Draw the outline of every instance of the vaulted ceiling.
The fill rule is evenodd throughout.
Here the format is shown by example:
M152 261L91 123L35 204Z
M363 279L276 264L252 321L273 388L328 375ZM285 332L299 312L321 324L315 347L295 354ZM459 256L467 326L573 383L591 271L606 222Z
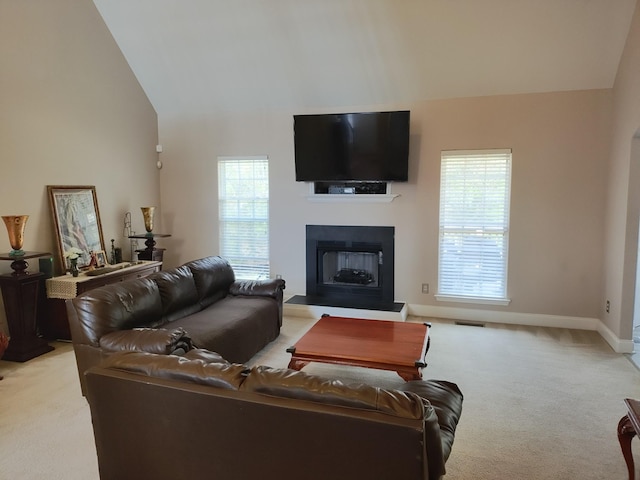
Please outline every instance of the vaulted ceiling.
M637 0L93 0L159 115L189 115L216 112L274 109L302 109L411 102L444 98L607 88L612 87Z

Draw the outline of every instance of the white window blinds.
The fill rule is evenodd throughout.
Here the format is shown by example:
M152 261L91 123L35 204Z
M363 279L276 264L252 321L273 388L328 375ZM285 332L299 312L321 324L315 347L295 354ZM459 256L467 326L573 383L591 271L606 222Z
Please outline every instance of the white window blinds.
M482 150L478 151L443 151L441 155L441 180L440 203L439 250L438 299L454 297L459 300L488 299L507 301L507 270L511 165L511 150Z
M269 190L268 157L235 158L221 157L218 161L218 171L220 255L230 263L238 279L252 280L268 278L270 273L269 254Z

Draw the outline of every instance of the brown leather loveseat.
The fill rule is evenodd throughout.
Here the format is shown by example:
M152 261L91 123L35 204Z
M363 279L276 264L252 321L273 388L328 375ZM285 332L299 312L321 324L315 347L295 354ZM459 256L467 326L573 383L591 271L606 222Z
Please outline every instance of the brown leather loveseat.
M406 382L399 390L388 390L360 384L350 385L297 371L260 366L252 367L227 362L219 354L193 348L183 356L128 352L115 353L100 365L86 371L87 397L91 411L101 480L204 478L232 480L297 478L307 480L438 480L445 474L445 463L451 453L456 427L461 414L463 397L455 384L435 380Z
M274 279L259 281L236 281L234 271L226 260L217 255L189 262L177 268L158 272L146 277L108 285L87 292L66 302L67 311L82 391L85 395L84 372L117 351L140 351L169 354L175 351L186 351L194 346L218 352L231 362L244 363L278 336L282 322L284 279Z

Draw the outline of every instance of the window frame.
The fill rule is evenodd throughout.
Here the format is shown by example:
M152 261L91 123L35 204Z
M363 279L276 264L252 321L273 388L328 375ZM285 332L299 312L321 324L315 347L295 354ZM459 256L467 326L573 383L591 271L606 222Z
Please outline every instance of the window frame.
M218 186L218 234L220 255L230 263L238 280L260 280L270 278L270 249L269 216L269 158L265 155L259 156L221 156L217 158ZM264 163L266 170L266 185L257 186L255 172L249 189L239 183L248 181L246 177L242 178L239 172L236 178L235 192L228 192L235 189L228 183L230 179L228 170L234 163L241 169L243 163ZM257 224L265 224L266 234L254 239L254 245L246 247L246 242L250 237L245 236L247 230L242 230L242 225L254 224L249 230L252 236L256 234L255 229ZM265 252L264 256L243 255L241 243L245 245L245 249L256 248ZM266 189L266 196L255 197L257 188L263 193ZM235 202L236 216L229 215L229 211L234 209L233 204ZM229 234L234 222L236 234ZM233 247L228 243L233 241L237 242Z
M508 305L511 301L508 295L508 267L512 166L512 149L486 149L482 150L447 150L441 152L441 166L438 253L438 292L434 297L439 301L500 305ZM475 289L470 287L472 283L463 271L471 266L472 260L480 263L480 271ZM480 208L474 203L473 213L463 210L463 205L469 202L471 195L483 198ZM445 244L451 244L452 238L456 243L456 254L459 260L443 260L446 254L451 255ZM501 287L497 293L488 281L491 270L500 270L499 278L492 279ZM473 246L465 250L459 246L466 240L481 241L488 246ZM486 185L489 175L498 173L502 170L502 174L490 187ZM478 179L484 180L484 190L477 191ZM479 178L475 169L484 170L484 177ZM455 173L455 162L464 163ZM462 193L451 192L456 186ZM452 178L454 173L458 175L458 179ZM485 258L488 266L483 268ZM479 210L483 215L477 217ZM477 188L474 193L470 188ZM502 197L502 203L497 202Z

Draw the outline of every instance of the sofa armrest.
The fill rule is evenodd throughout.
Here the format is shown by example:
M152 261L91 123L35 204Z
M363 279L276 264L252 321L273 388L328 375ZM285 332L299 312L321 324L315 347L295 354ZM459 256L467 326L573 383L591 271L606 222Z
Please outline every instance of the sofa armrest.
M122 330L109 333L101 337L99 341L100 347L104 350L109 352L126 351L134 351L161 354L170 354L180 349L186 352L193 348L191 339L183 328L177 328L172 330L143 328L128 330Z
M407 382L399 387L400 391L416 393L426 401L428 414L425 418L425 442L429 467L430 478L438 478L445 473L445 463L451 452L454 440L456 428L462 412L463 395L456 384L440 380L420 380Z
M281 301L283 293L282 293L285 288L285 281L282 279L270 279L266 280L251 280L243 281L237 280L232 283L229 288L229 294L233 295L254 296L268 296Z

